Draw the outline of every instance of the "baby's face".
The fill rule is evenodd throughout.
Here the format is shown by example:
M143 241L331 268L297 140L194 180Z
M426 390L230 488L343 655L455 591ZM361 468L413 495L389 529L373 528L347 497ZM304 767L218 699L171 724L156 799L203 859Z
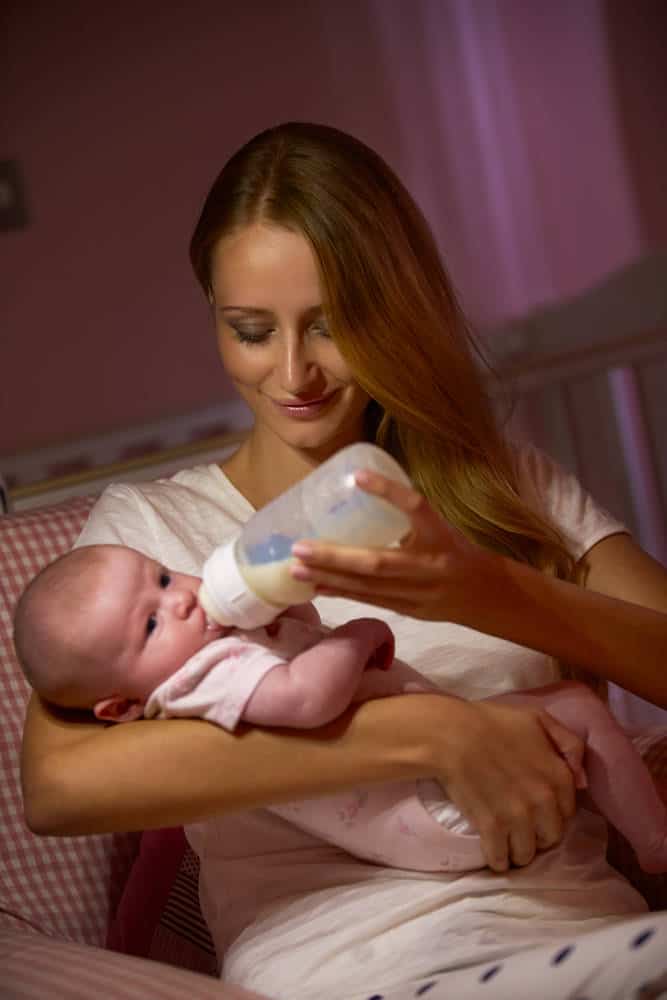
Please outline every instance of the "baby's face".
M109 680L118 695L144 701L155 687L170 676L191 656L204 646L228 631L210 621L198 601L199 577L170 572L158 563L134 550L110 547L107 557L108 561L95 594L94 613L89 623L93 640L97 637L98 655L108 648Z

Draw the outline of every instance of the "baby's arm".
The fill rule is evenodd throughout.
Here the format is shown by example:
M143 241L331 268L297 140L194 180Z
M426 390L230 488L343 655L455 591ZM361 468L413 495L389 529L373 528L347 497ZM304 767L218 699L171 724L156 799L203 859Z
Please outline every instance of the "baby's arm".
M303 621L308 624L318 626L322 625L320 616L314 604L309 601L304 603L290 606L281 616L292 618Z
M297 655L290 661L277 665L268 672L256 688L246 704L243 714L244 721L260 725L287 726L298 728L314 728L325 724L340 715L350 704L365 670L371 668L386 669L393 659L394 642L391 630L381 620L369 618L353 620L333 630L314 645Z
M309 601L304 603L290 606L276 618L274 622L266 627L269 635L282 618L289 618L301 621L305 623L316 627L321 626L321 620L318 612L314 605Z

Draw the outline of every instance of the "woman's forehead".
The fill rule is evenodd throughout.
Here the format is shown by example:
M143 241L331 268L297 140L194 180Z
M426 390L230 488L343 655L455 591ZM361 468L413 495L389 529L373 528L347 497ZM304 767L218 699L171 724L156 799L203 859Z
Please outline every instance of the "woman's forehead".
M219 241L212 255L212 284L216 293L231 291L241 295L246 290L258 293L267 281L289 279L290 285L299 285L316 290L319 296L319 275L315 255L304 235L282 227L257 223L237 231Z

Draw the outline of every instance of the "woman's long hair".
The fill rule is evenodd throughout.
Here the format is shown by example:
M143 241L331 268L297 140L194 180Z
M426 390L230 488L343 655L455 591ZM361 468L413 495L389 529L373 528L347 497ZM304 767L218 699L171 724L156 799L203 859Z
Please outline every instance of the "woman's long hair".
M404 186L380 156L356 139L329 126L296 122L283 124L258 134L228 161L209 193L191 241L190 254L194 271L206 294L210 296L212 256L219 239L253 222L265 221L303 234L311 245L319 265L325 308L332 336L358 382L371 398L366 416L367 438L378 443L400 461L415 485L444 517L476 543L565 579L574 578L575 564L558 531L521 498L512 453L498 428L472 338L425 218Z

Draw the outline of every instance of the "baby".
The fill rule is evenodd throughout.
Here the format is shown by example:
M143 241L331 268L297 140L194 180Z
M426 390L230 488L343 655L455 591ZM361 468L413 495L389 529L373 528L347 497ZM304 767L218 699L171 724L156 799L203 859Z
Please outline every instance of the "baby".
M113 545L79 547L49 565L28 585L16 609L14 628L15 647L28 681L42 697L65 708L91 709L99 719L121 722L146 717L199 716L233 731L240 720L260 725L318 727L340 715L352 702L404 693L434 692L439 689L394 656L393 635L384 622L374 618L358 618L334 629L324 628L312 603L289 608L269 626L244 631L210 622L198 600L200 578L170 571L134 549ZM486 866L478 838L434 780L374 786L313 800L272 807L278 815L364 859L384 864L423 871L462 871ZM583 685L565 682L540 689L497 696L493 701L546 709L545 730L558 745L558 730L549 730L549 717L555 718L585 741L585 774L579 761L568 759L578 788L587 788L593 803L631 843L645 871L667 871L667 811L642 760L602 702Z

